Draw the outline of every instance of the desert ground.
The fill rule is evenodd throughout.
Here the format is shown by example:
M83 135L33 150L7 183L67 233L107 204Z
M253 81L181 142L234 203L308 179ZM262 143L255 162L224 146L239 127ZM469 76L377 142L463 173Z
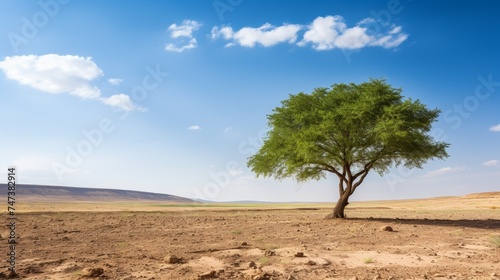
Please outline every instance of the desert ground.
M73 203L51 202L24 203L18 205L18 225L17 272L22 279L316 279L500 279L500 192L465 196L418 200L359 202L351 203L346 210L348 220L324 220L325 216L331 211L333 204L259 204L245 205L163 204L156 202ZM6 237L9 231L5 228L1 233L2 255L7 252ZM2 261L0 271L7 272L7 263Z

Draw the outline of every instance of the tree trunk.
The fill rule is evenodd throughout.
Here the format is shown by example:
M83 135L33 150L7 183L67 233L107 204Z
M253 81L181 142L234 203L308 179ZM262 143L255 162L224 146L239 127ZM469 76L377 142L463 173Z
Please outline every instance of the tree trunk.
M350 193L346 191L343 195L340 196L338 201L336 204L334 209L332 213L327 216L326 218L332 219L341 218L341 219L345 218L345 214L344 213L345 207L349 204L348 201L350 194Z

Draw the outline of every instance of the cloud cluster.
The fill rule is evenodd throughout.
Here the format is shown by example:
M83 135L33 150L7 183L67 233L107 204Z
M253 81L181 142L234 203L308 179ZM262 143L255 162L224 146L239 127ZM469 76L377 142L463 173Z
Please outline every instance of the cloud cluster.
M21 84L34 88L41 91L53 94L68 94L77 96L83 99L99 100L105 104L123 109L129 111L142 109L131 101L129 96L122 94L117 94L107 98L101 96L101 90L92 84L93 81L103 76L103 71L93 62L91 57L84 57L69 55L48 54L39 56L35 55L28 55L7 57L2 61L0 61L0 68L5 74L7 78L16 81ZM109 79L110 84L119 84L121 79Z
M227 47L237 45L250 48L257 46L269 47L282 43L295 44L302 47L309 46L316 50L321 51L336 49L358 49L371 46L372 47L394 48L398 46L408 38L408 35L402 31L402 27L393 25L385 28L379 24L372 18L367 18L359 22L354 26L348 27L342 16L330 16L318 17L309 24L305 26L296 24L284 24L280 26L274 26L268 23L256 28L252 27L244 27L236 31L231 26L216 26L212 28L211 35L211 39L216 39L221 38L230 42L226 44ZM305 30L300 41L297 41L300 30Z
M172 43L167 44L165 48L166 51L181 52L188 49L192 49L197 47L197 40L193 36L193 32L199 29L203 25L195 20L184 20L181 25L174 24L170 25L168 29L171 38L179 41L184 44L180 46Z
M366 18L351 27L347 26L343 17L338 15L334 16L330 15L324 17L319 16L307 25L287 23L277 26L267 23L257 27L246 26L236 30L229 26L214 26L211 31L210 37L214 40L218 39L228 41L225 47L238 46L252 48L257 46L270 47L280 44L294 44L301 47L309 46L314 49L320 51L335 49L360 49L366 47L396 48L408 38L408 34L404 33L401 26L381 24L372 18ZM192 34L203 25L195 20L186 19L180 25L174 24L170 25L167 30L173 40L178 40L177 44L169 43L165 46L166 51L180 52L197 47L197 41Z

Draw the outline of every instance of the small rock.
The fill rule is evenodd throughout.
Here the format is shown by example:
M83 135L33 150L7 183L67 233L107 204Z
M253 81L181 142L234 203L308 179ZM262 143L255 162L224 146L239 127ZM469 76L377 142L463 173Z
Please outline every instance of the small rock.
M210 271L199 275L198 278L199 280L210 279L215 278L217 274L217 272L215 271Z
M379 230L384 231L393 232L393 228L390 226L384 226Z
M383 278L379 275L381 274L378 274L374 276L373 280L378 280Z
M293 275L289 275L287 278L287 280L296 280L298 279L293 276Z
M294 257L304 257L304 253L302 252L296 252L294 255Z
M316 265L316 262L312 260L310 260L305 264L313 266L314 265Z
M277 253L273 250L266 250L265 253L266 256L275 256L276 254Z
M359 279L355 276L350 279L351 280L357 280Z
M164 261L170 264L177 264L182 262L182 258L178 258L178 257L174 255L171 255L166 257L165 256Z
M86 277L94 277L96 278L104 274L104 269L102 268L84 268L81 273L81 276Z
M242 241L241 246L246 246L249 244L247 242L243 242Z
M249 264L249 267L252 268L256 268L257 266L255 262L253 261L252 260Z

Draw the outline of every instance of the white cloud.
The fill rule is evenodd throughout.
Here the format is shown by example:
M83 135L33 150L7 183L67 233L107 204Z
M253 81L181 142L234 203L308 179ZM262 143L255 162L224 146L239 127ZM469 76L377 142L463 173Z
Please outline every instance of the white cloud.
M202 128L198 125L193 125L188 128L190 130L199 130Z
M47 54L41 56L29 55L6 57L5 60L0 62L0 67L9 79L14 80L24 85L30 86L41 91L54 94L69 93L80 97L84 99L94 99L100 96L100 90L90 84L91 81L102 76L103 74L102 70L93 62L91 57L84 57L68 55Z
M212 40L221 37L227 40L233 40L233 43L239 44L240 46L247 47L253 47L258 44L267 47L273 46L280 43L294 43L297 39L298 30L302 29L300 25L292 24L286 24L277 27L267 23L257 28L245 27L235 32L231 27L221 27L223 28L214 27L211 34ZM231 43L225 46L232 46Z
M317 17L308 27L308 29L303 36L303 40L298 43L299 46L304 46L310 42L315 50L327 50L335 48L335 40L338 38L342 31L346 29L346 26L341 16L328 16L326 17Z
M365 47L369 42L373 41L373 37L366 34L366 28L362 28L357 26L352 28L347 29L339 36L337 38L334 43L336 47L343 49L357 49Z
M109 81L108 82L112 85L118 85L122 83L123 81L123 79L115 78L111 78L107 80Z
M116 94L112 96L107 98L102 98L101 101L106 104L112 106L120 108L126 111L146 111L145 109L134 104L133 102L128 95L122 94Z
M217 37L222 37L226 40L230 40L233 37L234 33L231 27L224 26L219 29L216 25L212 29L211 34L211 38L214 39L219 38Z
M76 88L69 92L69 94L77 96L83 99L96 99L100 97L101 95L101 90L94 86L91 87L87 86L83 86L81 87Z
M47 93L56 94L68 94L77 96L83 99L99 100L108 105L119 107L129 110L142 110L131 101L129 97L123 94L114 95L108 98L102 98L100 89L92 84L93 81L103 76L103 71L93 62L91 57L83 57L72 55L47 54L39 56L35 55L29 55L6 57L4 61L0 61L0 67L8 78L17 82ZM115 84L121 83L121 79L108 79L108 83Z
M401 26L396 26L398 27L394 27L389 33L390 34L397 34L401 32L402 28Z
M408 38L408 34L399 33L397 34L393 34L384 36L379 38L375 41L371 43L371 46L380 46L386 48L393 48L398 46Z
M171 38L176 38L183 37L192 38L192 33L197 30L202 26L201 24L194 20L184 20L181 25L173 24L169 26L168 30L171 31Z
M172 43L168 43L164 49L168 51L178 52L182 52L185 50L192 49L197 47L197 40L193 36L193 32L199 29L203 25L195 20L184 20L181 25L173 24L169 26L168 31L170 31L170 37L173 39L178 39L179 42L176 44ZM177 45L183 43L182 47Z
M224 131L226 133L230 132L232 129L232 127L226 127Z
M500 132L500 124L496 125L490 127L490 131L495 132Z
M427 177L434 177L446 175L451 174L459 173L465 171L465 167L445 167L443 168L429 172L423 176Z
M170 51L179 52L183 52L184 50L196 48L197 44L196 40L197 39L193 38L191 39L190 39L189 43L183 46L179 47L171 43L167 44L165 48L165 50Z
M483 165L488 167L497 166L499 164L499 160L489 160L491 161L487 161L483 163Z
M304 46L311 44L313 49L320 50L328 50L336 48L345 49L358 49L369 46L380 46L386 48L393 48L399 45L408 38L409 35L402 33L402 27L398 26L391 26L391 30L385 32L370 32L369 24L377 24L373 18L367 18L359 22L353 27L348 28L342 16L327 16L325 17L317 17L308 27L302 39L297 45Z

